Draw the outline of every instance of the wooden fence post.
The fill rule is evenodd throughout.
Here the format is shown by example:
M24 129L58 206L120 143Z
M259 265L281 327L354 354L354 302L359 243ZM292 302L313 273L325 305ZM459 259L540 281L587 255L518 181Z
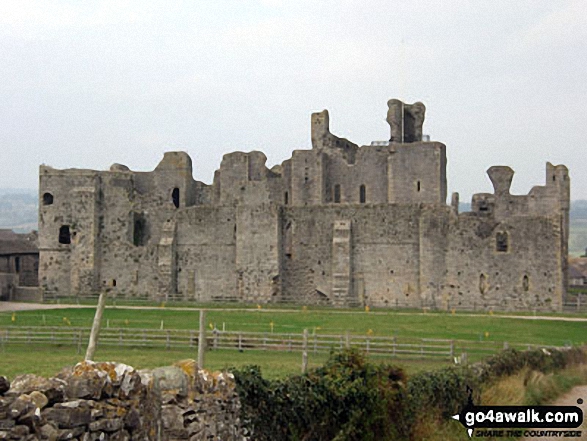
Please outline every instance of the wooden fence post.
M215 327L213 331L213 349L216 350L218 349L219 337L219 330Z
M239 332L238 337L238 350L241 352L243 352L242 343L242 334L243 333Z
M202 369L204 368L205 358L204 356L206 344L206 331L205 327L206 317L205 310L201 308L200 312L199 321L198 349L198 356L197 360L198 368Z
M302 357L302 374L306 373L307 370L308 360L307 348L308 344L308 330L304 328L303 335Z
M78 331L77 351L78 356L81 352L82 338L82 330Z
M100 294L92 327L89 339L87 350L85 356L85 360L92 360L94 356L98 340L103 312L105 308L106 298L106 291L102 291Z

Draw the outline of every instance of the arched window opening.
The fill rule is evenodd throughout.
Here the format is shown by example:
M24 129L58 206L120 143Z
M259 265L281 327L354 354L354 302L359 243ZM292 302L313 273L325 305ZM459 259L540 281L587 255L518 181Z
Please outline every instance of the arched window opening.
M289 201L289 195L287 191L284 194L284 204L287 205L288 205Z
M334 202L336 203L340 203L341 201L341 189L339 184L336 184L334 187Z
M116 287L117 283L116 279L112 279L111 281L111 285L112 287Z
M43 200L43 205L52 205L53 203L53 196L51 193L47 192L45 193L44 193L42 198Z
M180 194L179 187L178 189L177 187L173 189L172 194L172 201L175 207L178 208L179 208L180 204Z
M497 232L496 235L496 241L495 245L497 253L498 252L507 252L509 247L508 233L506 232Z
M487 292L489 287L488 284L488 279L486 275L482 273L479 278L479 290L482 295L486 293Z
M60 244L70 244L71 242L71 238L70 229L68 225L64 225L60 227L58 240Z
M361 185L360 188L360 203L365 203L366 201L366 189L365 185Z
M529 277L526 275L523 276L522 285L524 293L529 291Z

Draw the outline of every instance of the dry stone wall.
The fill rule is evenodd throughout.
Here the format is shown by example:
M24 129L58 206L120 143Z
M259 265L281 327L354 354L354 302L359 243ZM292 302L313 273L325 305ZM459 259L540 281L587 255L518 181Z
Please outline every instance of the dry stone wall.
M0 440L31 440L126 441L151 441L208 440L239 441L247 439L239 419L240 406L232 375L228 373L213 373L198 369L192 359L171 366L150 370L138 371L126 364L82 362L71 368L65 369L52 379L29 374L18 376L11 383L4 377L0 377Z

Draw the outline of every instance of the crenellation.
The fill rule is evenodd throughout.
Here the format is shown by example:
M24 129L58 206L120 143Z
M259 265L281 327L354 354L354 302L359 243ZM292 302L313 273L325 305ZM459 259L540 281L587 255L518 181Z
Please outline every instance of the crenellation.
M487 171L495 192L473 194L470 212L459 213L457 192L447 206L446 146L439 142L423 141L422 128L426 108L420 103L409 105L391 99L387 116L391 129L391 142L376 142L362 147L330 133L328 111L314 113L311 120L311 150L294 150L290 158L268 169L266 155L259 151L226 153L211 185L192 179L192 160L186 152L167 152L152 172L136 172L121 164L113 164L108 171L40 168L39 212L40 288L46 297L89 296L107 288L114 297L196 301L281 302L340 306L363 305L383 307L560 310L566 290L566 259L568 239L569 176L566 166L546 164L546 184L534 187L527 195L511 195L510 188L514 173L508 166L493 166Z

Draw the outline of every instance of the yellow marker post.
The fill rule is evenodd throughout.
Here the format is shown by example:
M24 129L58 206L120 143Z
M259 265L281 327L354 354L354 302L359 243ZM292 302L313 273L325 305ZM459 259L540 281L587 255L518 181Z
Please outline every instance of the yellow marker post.
M274 331L274 322L272 321L271 320L270 325L271 333L275 332Z
M365 305L365 312L369 312L370 310L370 309L369 305Z
M262 308L260 304L257 304L257 308L258 310L262 309Z
M11 319L12 322L16 322L16 314L17 313L13 312Z

